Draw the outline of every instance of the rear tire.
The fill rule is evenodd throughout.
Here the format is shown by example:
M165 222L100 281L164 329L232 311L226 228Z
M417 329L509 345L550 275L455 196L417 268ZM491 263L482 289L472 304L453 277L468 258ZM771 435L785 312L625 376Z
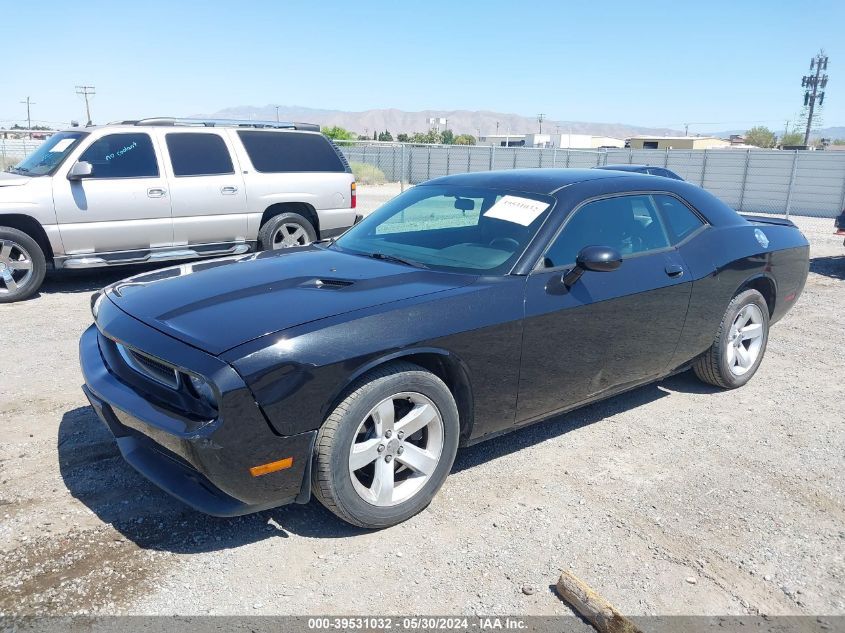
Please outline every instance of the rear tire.
M758 291L751 289L743 292L734 297L728 306L714 342L704 355L698 359L693 368L698 378L704 382L726 389L734 389L747 383L756 372L764 356L767 344L769 327L769 308L764 298Z
M449 474L456 454L459 435L459 417L454 398L446 385L435 375L409 362L395 362L375 370L358 380L328 417L317 435L312 473L312 490L319 501L341 519L356 526L373 529L392 526L408 519L427 507Z
M296 213L286 212L272 217L260 228L258 239L262 250L276 250L284 248L307 245L316 240L316 232L314 226L304 217Z
M20 230L9 227L0 226L0 303L9 303L25 299L33 295L42 285L46 272L46 260L42 249L34 239Z

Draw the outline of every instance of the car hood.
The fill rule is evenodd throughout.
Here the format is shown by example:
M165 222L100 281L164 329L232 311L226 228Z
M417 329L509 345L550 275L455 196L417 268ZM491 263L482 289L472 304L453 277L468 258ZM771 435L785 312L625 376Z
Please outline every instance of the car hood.
M17 186L24 185L30 182L32 178L28 176L7 172L0 172L0 187Z
M217 355L256 338L319 319L468 285L475 280L475 276L432 271L313 246L175 266L129 278L106 288L108 298L125 312L152 327L198 348Z

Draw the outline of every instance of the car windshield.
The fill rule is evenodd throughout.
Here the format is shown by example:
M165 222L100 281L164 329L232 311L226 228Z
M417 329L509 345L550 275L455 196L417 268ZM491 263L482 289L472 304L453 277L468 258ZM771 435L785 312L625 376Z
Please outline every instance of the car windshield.
M60 164L87 133L81 132L61 132L54 135L45 141L32 153L12 168L11 172L31 176L39 176L49 174Z
M501 274L509 271L547 216L555 200L548 196L489 188L476 188L444 184L418 186L398 196L375 211L339 238L331 247L346 251L421 267L447 271L481 274Z

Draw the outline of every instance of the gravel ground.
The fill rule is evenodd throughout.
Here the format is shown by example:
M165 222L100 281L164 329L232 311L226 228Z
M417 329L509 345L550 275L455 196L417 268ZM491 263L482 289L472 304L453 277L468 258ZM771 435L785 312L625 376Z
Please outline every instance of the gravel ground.
M94 289L138 270L79 273L50 278L38 297L0 308L4 322L0 421L0 614L80 613L191 614L456 613L570 614L551 589L562 568L569 568L628 614L845 614L845 403L845 356L841 349L845 300L845 247L832 234L832 221L795 218L812 243L811 271L806 290L791 314L773 328L766 359L756 377L743 389L722 393L684 374L460 452L454 470L430 508L400 526L369 533L342 524L316 502L234 519L216 519L193 512L159 491L128 467L81 394L76 341L90 322L88 296ZM399 192L396 186L360 188L361 208L368 210Z

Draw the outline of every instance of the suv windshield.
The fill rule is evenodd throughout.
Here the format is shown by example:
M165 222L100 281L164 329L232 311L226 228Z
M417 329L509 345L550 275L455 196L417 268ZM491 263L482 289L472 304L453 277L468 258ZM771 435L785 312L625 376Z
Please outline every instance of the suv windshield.
M62 162L78 143L80 139L88 134L85 132L62 132L55 134L45 141L31 154L12 168L11 172L31 176L39 176L49 174Z
M548 214L554 199L543 195L444 184L418 186L398 196L374 212L348 231L330 247L359 254L445 271L481 274L501 274L510 270Z

